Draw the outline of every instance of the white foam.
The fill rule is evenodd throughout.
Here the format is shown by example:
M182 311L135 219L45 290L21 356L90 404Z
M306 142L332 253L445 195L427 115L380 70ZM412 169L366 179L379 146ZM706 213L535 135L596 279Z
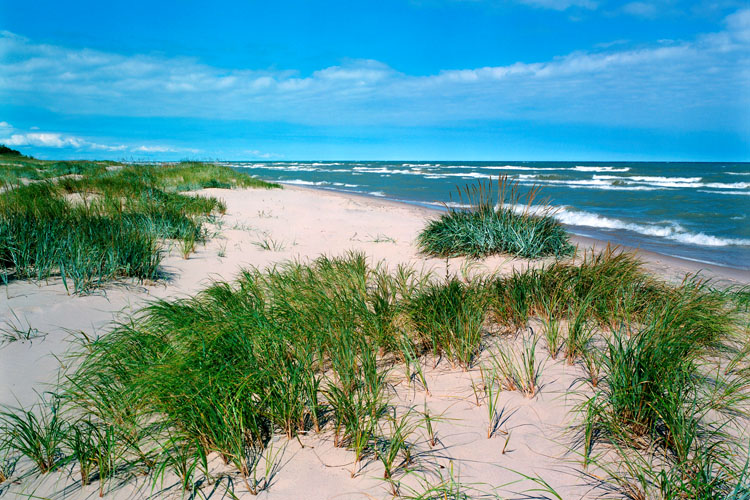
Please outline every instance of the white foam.
M703 177L674 177L652 176L624 176L602 175L594 175L592 179L597 180L619 181L628 184L643 185L666 188L702 188L725 189L746 189L750 186L750 182L724 183L713 182L707 183L701 182Z
M303 185L318 186L331 184L326 181L316 181L316 182L299 179L295 179L293 180L286 180L278 181L284 184Z
M683 243L707 246L734 246L739 245L750 246L750 240L735 238L723 238L703 233L696 233L688 231L678 224L674 223L669 223L665 225L653 224L639 224L606 217L583 211L573 211L562 207L554 216L563 223L571 225L593 227L603 229L618 229L636 232L643 235L659 237Z
M611 182L606 180L598 179L568 180L556 180L538 179L533 182L542 184L553 185L563 185L570 188L576 189L585 188L589 189L612 190L635 191L647 191L659 189L660 187L643 185L615 185ZM528 183L528 180L518 179L522 183Z
M395 174L412 175L423 175L423 173L418 171L401 169L390 169L383 167L355 167L351 170L361 173L371 173L387 175Z
M467 179L493 179L494 176L478 172L468 172L466 173L447 173L441 174L447 177L459 177Z
M535 168L537 167L528 167L520 166L506 165L504 166L485 166L479 167L484 169L499 170L510 170L533 171L554 171L567 170L563 168L543 167Z
M634 182L657 183L697 183L701 181L702 177L673 177L651 176L624 176L602 175L593 175L593 179L632 181Z
M630 167L624 167L602 166L575 166L572 170L584 172L626 172L630 170Z
M386 195L384 192L380 191L372 191L374 192L369 192L369 194L374 196L381 197L385 197Z
M750 188L750 182L739 182L735 183L707 183L703 185L708 188L721 189L745 189Z
M737 195L750 196L750 191L735 191L727 190L723 191L707 190L698 190L698 192L708 193L712 194L731 195Z

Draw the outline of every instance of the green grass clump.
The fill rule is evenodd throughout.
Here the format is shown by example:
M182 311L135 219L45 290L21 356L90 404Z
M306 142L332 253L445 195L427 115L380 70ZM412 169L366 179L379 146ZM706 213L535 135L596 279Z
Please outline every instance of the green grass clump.
M601 387L583 407L587 453L598 443L610 443L620 450L646 448L657 450L663 463L648 463L638 468L641 474L638 488L645 493L655 490L664 498L720 498L734 487L739 473L735 458L746 449L734 439L743 429L742 419L747 417L747 377L722 369L718 360L734 343L732 312L723 298L711 292L703 282L687 281L650 304L638 323L614 331L608 339L603 362L605 375ZM622 452L623 460L633 460L627 452Z
M468 208L458 208L448 207L448 213L441 215L438 219L431 221L418 237L418 245L423 252L430 255L442 257L468 256L474 258L481 258L491 255L504 253L532 259L548 256L560 257L570 255L574 250L562 225L552 215L548 207L539 212L532 205L538 191L533 190L524 197L518 192L518 185L501 176L498 182L498 195L496 200L490 183L482 183L459 191L459 199L468 201Z
M108 167L113 167L117 163L106 161L51 161L39 160L31 157L6 155L0 154L0 187L8 184L12 185L24 182L54 178L62 176L79 175L95 175L105 172Z
M3 448L22 455L31 459L42 474L46 473L54 469L61 460L60 451L64 436L64 422L60 417L55 408L50 411L44 411L39 417L32 411L5 411L0 414L0 427L7 430L4 436Z
M545 323L556 322L558 329L560 321L577 323L580 328L590 321L600 327L617 328L622 324L641 319L651 303L664 297L671 287L656 280L644 271L642 263L632 254L608 246L603 252L587 251L569 261L557 261L545 266L519 271L495 279L491 285L493 316L498 323L514 330L524 328L532 315L541 318ZM563 346L558 344L555 351Z
M184 191L211 188L238 188L242 187L249 188L280 188L279 184L264 181L239 172L227 166L200 162L182 162L175 164L165 165L155 171L157 182L169 189L173 188L178 191Z
M204 223L212 216L226 212L225 203L213 197L188 196L177 193L181 182L197 182L199 187L222 185L228 187L249 186L275 187L223 166L199 164L157 165L108 165L100 163L66 162L42 163L38 160L29 160L37 163L25 166L24 177L35 181L27 184L6 184L5 192L0 192L0 277L5 283L14 279L44 280L57 275L61 276L66 286L78 293L87 291L119 278L158 279L164 240L178 241L184 258L188 258L197 244L207 239Z
M429 285L411 298L410 306L414 323L421 336L421 344L429 348L434 356L445 355L453 365L458 365L466 369L470 368L474 359L479 352L482 336L482 329L486 314L486 295L478 283L466 284L455 278L447 282Z

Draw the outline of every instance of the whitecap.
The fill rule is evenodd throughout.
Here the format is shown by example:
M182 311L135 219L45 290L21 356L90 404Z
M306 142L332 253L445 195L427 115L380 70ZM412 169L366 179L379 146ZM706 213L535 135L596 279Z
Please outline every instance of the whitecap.
M569 188L578 189L584 188L587 189L612 190L633 191L647 191L661 189L657 186L635 185L614 185L612 182L600 179L566 180L557 180L535 179L534 183L549 185L562 185ZM531 181L519 178L519 182L523 184L530 183Z
M293 180L286 180L278 181L284 184L303 185L318 186L331 184L326 181L308 181L300 179L295 179Z
M533 171L553 171L568 170L564 168L542 167L529 167L523 166L506 165L502 166L483 166L479 168L494 170L510 170ZM459 168L464 168L463 166Z
M572 170L584 172L626 172L630 171L630 167L624 167L602 166L574 166Z
M741 245L750 246L750 239L724 238L706 234L702 232L696 233L688 231L678 224L672 223L664 225L652 224L643 224L623 221L618 219L610 218L583 211L575 211L564 208L557 210L554 216L563 223L568 225L593 227L603 229L616 229L632 231L643 235L659 237L687 244L706 246L732 246Z
M750 191L735 191L727 190L723 191L707 190L698 190L698 192L714 194L729 195L735 195L750 196Z
M750 187L750 182L725 183L717 183L707 183L703 185L708 188L721 189L746 189Z

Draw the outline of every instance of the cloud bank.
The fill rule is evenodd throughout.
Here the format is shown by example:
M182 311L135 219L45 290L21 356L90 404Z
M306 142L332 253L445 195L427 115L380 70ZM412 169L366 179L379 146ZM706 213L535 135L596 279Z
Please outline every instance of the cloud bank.
M133 117L184 117L286 122L313 125L436 125L475 120L536 120L555 123L574 123L723 131L745 134L750 130L747 114L750 104L750 8L728 16L721 31L686 40L623 48L619 45L598 51L574 52L546 61L463 69L448 69L426 76L405 74L377 60L350 60L303 75L293 70L265 70L215 67L201 63L197 58L153 55L128 55L36 43L9 32L0 32L0 99L22 106L40 107L57 113ZM117 148L77 138L42 132L11 135L9 143L97 148ZM533 0L550 8L571 4L566 0Z
M178 148L164 145L144 145L108 144L100 142L95 142L78 136L56 132L26 132L17 130L9 123L5 121L0 121L0 143L13 147L24 146L30 146L49 149L72 149L78 151L87 151L91 152L102 151L112 153L116 152L141 154L160 153L200 153L197 149Z

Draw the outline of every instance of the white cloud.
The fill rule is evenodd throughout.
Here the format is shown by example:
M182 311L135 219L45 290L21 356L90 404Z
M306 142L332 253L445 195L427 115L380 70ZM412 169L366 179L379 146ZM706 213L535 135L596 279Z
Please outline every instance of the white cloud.
M75 136L71 136L58 133L40 132L13 134L7 138L2 140L5 144L15 146L33 146L49 148L72 148L89 150L122 151L128 147L122 145L110 145L93 142Z
M60 134L52 133L28 133L26 134L14 134L4 141L6 144L14 146L22 146L31 145L36 146L57 148L66 147L81 147L82 141L74 137L64 137Z
M0 36L0 98L21 105L43 107L61 113L148 117L152 116L277 121L317 125L397 125L451 123L457 120L494 120L517 119L708 130L747 130L747 118L741 111L750 105L750 71L747 63L750 44L750 10L742 10L726 18L724 31L677 42L659 42L637 47L621 44L562 55L547 61L522 62L501 66L450 69L426 76L405 74L374 60L351 60L304 75L288 70L227 69L206 65L193 58L144 55L124 56L119 54L39 44L6 32ZM539 0L547 7L563 7L571 1ZM143 145L147 149L167 146ZM46 137L48 142L65 139Z
M159 152L163 153L164 152L177 152L177 150L173 148L165 146L147 146L143 145L131 149L132 151L137 152L144 152L148 153Z
M64 149L74 149L78 151L87 151L94 152L98 151L115 152L150 153L175 153L180 152L197 153L201 150L186 148L177 148L161 145L143 145L107 144L91 141L81 137L55 132L29 132L25 133L14 133L5 137L0 137L0 142L9 146L27 146L43 148ZM0 122L0 129L4 128L3 124L8 122Z

